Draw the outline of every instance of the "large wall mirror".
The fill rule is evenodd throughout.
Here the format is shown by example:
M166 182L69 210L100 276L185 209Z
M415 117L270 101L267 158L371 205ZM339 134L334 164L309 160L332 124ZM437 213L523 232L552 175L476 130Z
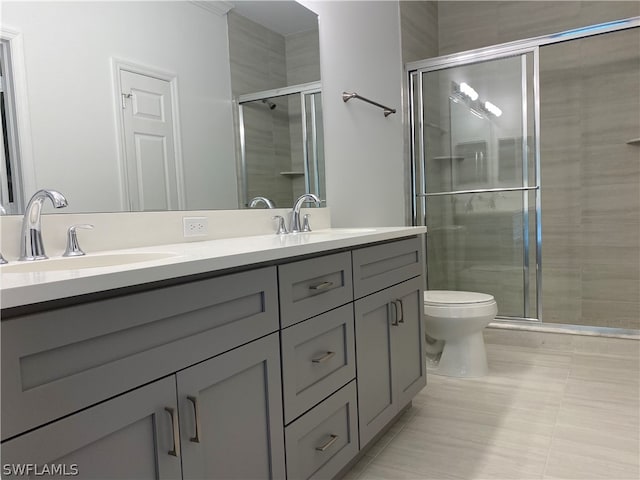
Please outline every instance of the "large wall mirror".
M294 1L180 2L17 2L2 2L1 47L0 51L4 146L0 170L2 203L10 213L22 214L25 202L37 188L53 188L62 192L70 203L63 213L246 208L252 195L273 196L277 207L290 207L296 195L308 191L323 194L324 179L320 88L296 103L289 92L320 81L317 15ZM252 112L247 124L242 123L242 98L283 90L286 95L273 95L243 108Z

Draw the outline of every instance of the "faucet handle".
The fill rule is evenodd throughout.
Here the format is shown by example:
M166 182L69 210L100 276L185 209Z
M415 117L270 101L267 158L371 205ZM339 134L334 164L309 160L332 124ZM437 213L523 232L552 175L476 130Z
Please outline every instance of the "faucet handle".
M303 217L302 232L310 232L312 231L310 226L309 219L311 215L309 214L305 214Z
M80 248L77 237L76 229L92 229L95 227L91 224L78 224L70 226L67 233L67 245L63 257L82 256L86 253Z
M275 215L272 219L277 220L277 229L276 234L278 235L287 234L289 233L286 228L285 224L285 220L283 216L279 215Z

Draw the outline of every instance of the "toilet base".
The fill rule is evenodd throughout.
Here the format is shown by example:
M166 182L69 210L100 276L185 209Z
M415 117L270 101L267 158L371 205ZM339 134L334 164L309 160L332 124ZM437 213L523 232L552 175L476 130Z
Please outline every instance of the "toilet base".
M481 377L488 374L488 366L484 341L482 330L463 337L445 341L444 347L437 367L429 370L430 373L446 376L457 377Z

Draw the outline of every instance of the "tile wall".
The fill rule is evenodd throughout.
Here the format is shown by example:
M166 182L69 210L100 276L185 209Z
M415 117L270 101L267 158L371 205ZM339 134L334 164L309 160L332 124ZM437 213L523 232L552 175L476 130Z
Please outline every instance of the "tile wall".
M610 327L640 329L640 146L626 144L631 139L640 137L640 30L634 29L544 47L540 48L541 84L541 185L543 241L543 299L545 303L545 321Z

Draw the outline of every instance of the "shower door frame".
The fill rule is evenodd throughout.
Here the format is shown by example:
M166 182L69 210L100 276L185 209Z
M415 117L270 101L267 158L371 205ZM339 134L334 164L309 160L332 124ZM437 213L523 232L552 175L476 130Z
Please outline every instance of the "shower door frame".
M405 87L408 94L408 118L411 158L411 182L412 186L411 207L413 225L426 225L426 200L429 196L516 191L523 191L523 277L524 289L523 302L525 316L496 316L497 320L533 323L543 323L542 290L542 256L541 198L540 185L541 168L540 159L540 89L539 50L541 46L569 41L617 31L640 27L640 17L629 18L587 26L542 36L525 39L409 63L405 67ZM529 52L533 54L533 71L534 143L535 185L527 185L528 179L527 112L526 71L522 74L523 94L523 186L510 188L473 189L438 193L426 193L424 122L423 74L455 67L519 56L524 58ZM529 237L527 229L529 224L528 191L535 191L536 265L536 318L526 316L529 309ZM416 101L416 92L414 86L417 82L419 112L413 112ZM417 117L420 124L414 123Z

